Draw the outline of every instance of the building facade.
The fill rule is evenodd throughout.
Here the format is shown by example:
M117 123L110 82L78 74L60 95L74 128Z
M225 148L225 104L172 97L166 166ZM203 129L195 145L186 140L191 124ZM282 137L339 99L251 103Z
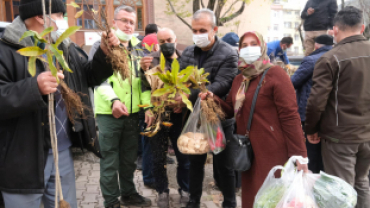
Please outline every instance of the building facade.
M271 6L271 12L270 14L271 24L268 28L268 33L264 36L267 42L278 40L280 40L284 37L292 37L294 43L292 47L288 50L287 55L303 55L304 51L298 28L301 24L302 20L300 16L301 12L305 5L306 1L300 0L289 0L285 1L281 0L275 0ZM302 28L302 35L304 38L304 32Z

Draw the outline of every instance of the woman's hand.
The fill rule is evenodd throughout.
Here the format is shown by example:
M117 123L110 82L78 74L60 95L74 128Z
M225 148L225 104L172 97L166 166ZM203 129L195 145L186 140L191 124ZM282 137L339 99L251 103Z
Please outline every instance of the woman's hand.
M200 96L201 100L204 100L208 97L212 97L213 99L213 93L209 91L205 92L207 93L199 93L199 98Z
M303 173L308 173L309 172L308 165L306 164L301 164L297 159L296 163L298 171L302 170L305 172Z

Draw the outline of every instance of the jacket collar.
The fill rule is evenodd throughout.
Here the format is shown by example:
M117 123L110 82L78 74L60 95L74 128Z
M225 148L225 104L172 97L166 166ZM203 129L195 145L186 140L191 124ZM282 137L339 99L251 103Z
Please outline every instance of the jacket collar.
M11 24L7 26L1 38L7 42L18 46L19 47L23 48L24 47L33 46L33 42L31 38L32 37L27 37L23 39L23 40L19 42L19 40L27 29L23 20L22 21L20 17L17 17Z
M314 55L318 54L322 52L331 50L331 49L334 47L330 45L326 45L316 50L309 55Z
M341 45L348 43L363 41L366 41L366 38L362 35L355 35L353 36L352 36L345 38L336 45L336 46Z

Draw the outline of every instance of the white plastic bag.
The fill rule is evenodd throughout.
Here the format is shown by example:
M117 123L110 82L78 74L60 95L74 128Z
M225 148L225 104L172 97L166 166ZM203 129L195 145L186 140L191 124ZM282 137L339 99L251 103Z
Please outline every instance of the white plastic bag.
M257 194L254 203L253 208L276 208L278 204L282 199L285 193L289 188L293 182L296 171L295 164L298 159L303 165L307 160L299 156L292 156L288 161L285 166L286 167L280 166L275 166L269 173L263 184ZM281 177L276 179L275 175L277 170L281 170Z
M313 190L313 186L318 177L317 175L313 174L304 174L303 171L300 171L295 174L294 179L291 184L289 188L285 191L285 193L283 197L276 207L277 208L319 208L316 203L314 199Z
M186 154L195 154L193 155L200 154L204 154L208 153L210 149L208 140L206 135L202 127L201 116L200 99L198 99L195 104L193 112L190 115L187 122L184 127L182 132L177 142L178 148L181 153Z

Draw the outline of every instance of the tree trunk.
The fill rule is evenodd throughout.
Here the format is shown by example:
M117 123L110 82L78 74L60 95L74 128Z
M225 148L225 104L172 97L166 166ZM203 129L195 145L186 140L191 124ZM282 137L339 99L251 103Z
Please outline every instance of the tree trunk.
M345 0L341 0L341 9L344 9L345 5Z
M200 9L200 0L194 0L193 3L193 13L194 13Z

